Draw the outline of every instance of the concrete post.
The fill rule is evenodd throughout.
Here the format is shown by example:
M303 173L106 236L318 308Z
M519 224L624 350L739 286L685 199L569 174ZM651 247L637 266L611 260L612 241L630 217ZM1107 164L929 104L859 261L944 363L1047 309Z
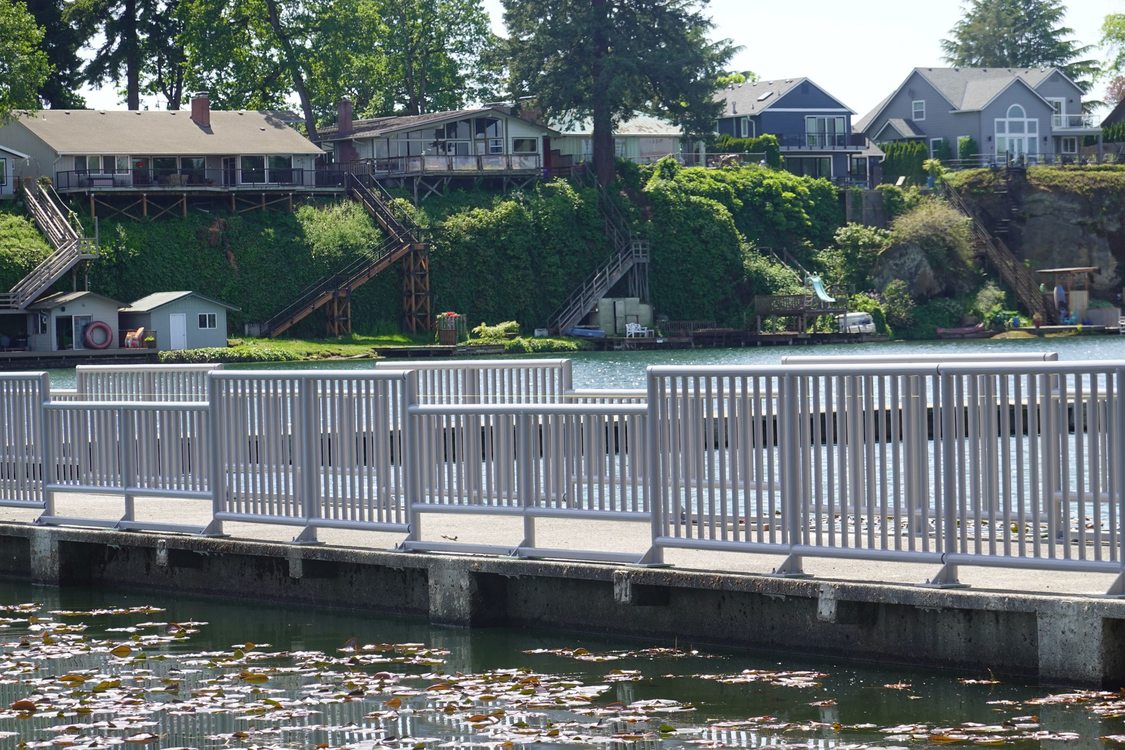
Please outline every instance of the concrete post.
M60 581L60 561L58 541L55 531L49 528L35 528L31 530L30 543L30 553L31 579L33 583L47 585L58 585Z
M1125 648L1116 638L1106 638L1106 623L1094 602L1061 601L1050 603L1037 613L1039 678L1044 682L1101 685L1107 677L1107 667L1120 661L1116 653Z

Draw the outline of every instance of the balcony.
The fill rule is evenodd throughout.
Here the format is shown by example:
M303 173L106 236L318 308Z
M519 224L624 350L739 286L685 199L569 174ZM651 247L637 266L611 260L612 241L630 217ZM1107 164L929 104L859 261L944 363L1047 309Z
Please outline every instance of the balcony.
M1087 114L1056 114L1052 116L1052 129L1055 134L1066 133L1095 133L1101 130L1092 116Z
M297 168L262 169L207 169L159 170L137 169L93 172L80 170L60 171L55 174L55 189L60 192L121 192L146 191L193 192L251 190L285 190L333 187L343 184L338 176L327 172Z
M858 151L864 148L864 136L860 134L837 133L815 132L817 133L783 134L777 136L782 150L827 151Z

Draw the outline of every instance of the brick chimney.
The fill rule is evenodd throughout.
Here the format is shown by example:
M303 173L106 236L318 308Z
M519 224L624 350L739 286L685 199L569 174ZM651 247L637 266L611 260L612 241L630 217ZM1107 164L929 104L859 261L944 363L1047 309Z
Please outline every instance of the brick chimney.
M353 130L353 106L349 99L345 97L338 102L337 129L337 136L345 136L351 134Z
M210 117L209 97L207 92L198 92L191 98L191 119L200 127L209 130L211 126Z

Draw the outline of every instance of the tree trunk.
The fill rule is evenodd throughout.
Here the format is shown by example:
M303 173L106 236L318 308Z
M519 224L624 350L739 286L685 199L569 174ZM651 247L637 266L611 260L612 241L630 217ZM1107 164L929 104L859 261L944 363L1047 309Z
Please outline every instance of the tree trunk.
M311 102L301 68L289 37L281 25L280 16L277 0L266 0L270 25L279 42L286 67L290 73L294 89L298 95L301 105L308 138L314 142L318 139L315 116L312 110Z
M123 43L125 47L125 58L127 94L127 110L140 110L140 71L141 65L140 42L138 28L138 10L136 0L125 0L123 18Z
M595 174L599 184L604 187L608 186L614 178L615 166L612 113L611 105L608 95L608 84L607 59L609 53L607 0L592 0L592 69L594 81L592 103L592 116L593 120L592 147Z

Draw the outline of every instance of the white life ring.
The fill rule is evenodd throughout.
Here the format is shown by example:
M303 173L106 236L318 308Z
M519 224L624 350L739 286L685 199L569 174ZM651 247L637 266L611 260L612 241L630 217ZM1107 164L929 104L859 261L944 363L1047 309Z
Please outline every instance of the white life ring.
M113 339L113 332L110 326L106 323L102 321L94 321L86 326L84 334L84 342L87 348L96 349L105 349L109 347ZM102 335L100 339L95 334L100 331Z

